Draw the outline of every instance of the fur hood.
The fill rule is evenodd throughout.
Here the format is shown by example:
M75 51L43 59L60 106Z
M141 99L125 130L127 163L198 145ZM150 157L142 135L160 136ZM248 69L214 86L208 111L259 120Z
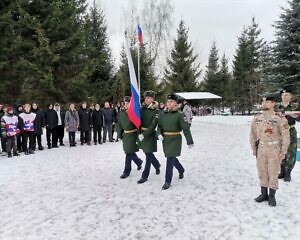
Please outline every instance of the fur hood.
M166 106L165 111L168 112L173 112L180 111L181 107L181 104L177 104L176 106L170 109L169 110Z
M158 109L159 105L160 104L156 101L154 101L148 106L144 105L145 108L148 108L154 110Z

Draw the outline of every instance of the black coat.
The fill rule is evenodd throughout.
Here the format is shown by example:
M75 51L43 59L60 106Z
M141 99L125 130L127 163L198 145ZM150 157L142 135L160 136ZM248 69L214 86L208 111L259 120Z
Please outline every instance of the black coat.
M60 115L63 127L64 125L65 127L65 115L66 113L64 111L60 110ZM57 120L58 122L58 118L57 116ZM57 114L57 113L55 110L56 114Z
M92 123L94 128L97 127L103 127L103 114L102 110L96 111L98 110L94 110L92 116Z
M35 125L35 131L37 135L39 135L43 134L43 129L41 128L45 127L45 116L44 112L40 110L37 108L36 110L32 109L32 112L36 114Z
M48 129L53 129L57 126L58 122L58 117L56 112L53 108L52 110L48 109L45 112L45 119L46 127L50 128Z
M92 121L90 111L89 109L80 109L78 113L79 115L79 125L80 131L89 131L90 129L91 124L92 126Z
M108 125L113 123L115 121L115 117L114 110L110 108L103 108L102 110L104 118L104 125Z

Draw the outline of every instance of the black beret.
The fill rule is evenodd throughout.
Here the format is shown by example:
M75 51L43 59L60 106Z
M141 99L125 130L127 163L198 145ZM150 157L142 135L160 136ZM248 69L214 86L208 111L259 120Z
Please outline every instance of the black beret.
M155 98L156 93L154 91L148 90L150 91L145 91L144 93L144 97L150 97Z
M130 102L131 98L130 96L125 96L124 98L124 102Z
M173 93L167 95L167 99L174 100L175 100L177 103L179 99L177 95Z

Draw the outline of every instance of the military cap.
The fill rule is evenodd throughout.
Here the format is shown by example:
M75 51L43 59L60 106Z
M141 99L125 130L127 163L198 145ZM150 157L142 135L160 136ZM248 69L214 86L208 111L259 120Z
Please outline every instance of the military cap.
M156 93L154 91L150 90L149 91L145 91L144 93L144 97L150 97L155 98Z
M131 98L130 96L125 96L124 98L124 102L130 102Z
M285 93L289 93L293 94L293 92L291 88L289 87L284 87L280 92L280 94Z
M177 103L179 99L177 95L173 93L167 95L167 99L174 100L175 100Z
M276 100L274 96L268 95L264 97L265 99L265 101L270 101L275 102Z

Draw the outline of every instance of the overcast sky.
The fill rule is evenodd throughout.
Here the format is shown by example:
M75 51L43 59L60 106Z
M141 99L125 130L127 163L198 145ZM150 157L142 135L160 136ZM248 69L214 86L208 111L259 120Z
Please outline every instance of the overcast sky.
M258 24L262 31L261 36L266 40L270 41L274 39L274 29L271 25L277 20L282 8L288 6L287 0L170 0L174 7L173 17L174 21L173 37L176 37L176 29L179 23L180 19L183 19L189 29L189 40L191 41L196 53L199 54L199 58L202 68L206 65L212 41L216 41L221 56L224 52L231 61L237 45L237 37L241 32L244 26L248 26L251 22L251 18L255 17ZM120 52L123 41L124 24L122 24L122 9L126 8L131 0L96 0L96 4L100 5L104 10L108 27L108 34L113 55L116 63L119 64ZM148 0L137 0L139 5L141 5ZM94 0L88 0L91 4Z

